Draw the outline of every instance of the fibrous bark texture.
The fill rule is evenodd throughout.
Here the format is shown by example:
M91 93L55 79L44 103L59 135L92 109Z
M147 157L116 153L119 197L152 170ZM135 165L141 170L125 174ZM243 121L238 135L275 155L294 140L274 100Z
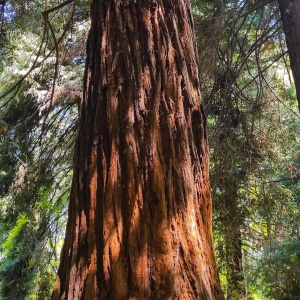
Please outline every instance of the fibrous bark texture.
M300 0L278 0L279 8L280 8L281 16L283 24L283 28L286 38L286 40L290 61L292 71L296 88L298 103L299 111L300 109Z
M65 242L52 299L83 299L87 300L96 299L223 299L219 285L214 255L211 225L211 201L208 171L208 152L205 123L199 89L196 47L189 4L187 0L93 0L91 14L91 27L88 40L84 98L81 105L80 124L74 164L74 172Z

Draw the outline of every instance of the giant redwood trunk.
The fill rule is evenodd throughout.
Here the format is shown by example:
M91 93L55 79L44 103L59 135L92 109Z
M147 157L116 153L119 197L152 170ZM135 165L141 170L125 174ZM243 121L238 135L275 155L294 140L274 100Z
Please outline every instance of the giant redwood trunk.
M111 299L115 300L130 299L223 299L218 280L213 248L211 224L211 199L208 172L208 152L205 123L199 88L196 47L191 14L188 0L93 0L91 14L91 27L88 40L84 98L81 105L80 122L74 165L74 173L65 242L52 299L86 299Z
M286 38L286 40L290 61L292 71L296 88L299 109L300 111L300 0L277 0L279 5L282 20L283 24L283 28Z

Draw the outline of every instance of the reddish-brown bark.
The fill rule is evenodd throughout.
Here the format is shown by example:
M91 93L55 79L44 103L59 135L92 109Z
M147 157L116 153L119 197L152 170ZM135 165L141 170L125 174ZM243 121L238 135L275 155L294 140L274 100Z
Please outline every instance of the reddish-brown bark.
M213 248L211 224L211 199L208 172L208 152L205 122L199 88L196 48L190 9L188 0L93 0L91 14L91 28L88 41L84 99L81 105L80 124L74 164L74 173L65 242L52 299L115 299L223 299L218 280Z
M290 63L293 75L296 88L299 109L300 111L300 0L277 0L280 9L283 26L284 34L285 32L287 46L290 59Z

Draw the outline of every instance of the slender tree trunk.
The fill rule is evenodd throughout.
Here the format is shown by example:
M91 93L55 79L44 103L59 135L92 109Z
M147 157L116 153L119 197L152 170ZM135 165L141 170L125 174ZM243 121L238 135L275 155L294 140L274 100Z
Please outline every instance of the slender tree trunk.
M243 222L240 217L241 213L238 206L238 186L235 181L231 181L227 187L224 193L224 207L225 205L223 223L225 227L224 232L225 252L226 258L227 280L227 300L240 300L244 299L246 293L244 284L243 265L242 239L241 228Z
M283 26L284 34L285 32L287 46L290 59L290 62L295 84L296 88L299 109L300 111L300 0L277 0L280 9Z
M228 145L230 142L223 140L225 142L219 141L219 148L215 153L215 162L218 157L219 159L215 165L216 169L216 173L219 178L216 178L219 191L217 197L220 227L220 235L223 241L223 249L225 250L220 252L220 260L226 262L224 266L226 271L227 297L228 300L240 300L245 299L246 291L244 279L243 259L242 238L242 234L241 230L243 225L243 219L239 204L239 200L238 189L241 184L240 179L238 175L234 175L234 179L232 174L236 169L235 161L228 160L228 157L224 157L224 149L228 149Z
M232 231L231 233L227 232L225 243L226 251L227 277L227 299L233 300L241 300L245 298L246 292L245 288L243 271L242 258L243 258L242 251L242 237L239 225L236 227L231 227Z
M52 299L115 299L223 299L218 280L213 248L211 221L211 199L208 172L208 152L205 121L199 88L197 55L190 8L188 0L93 0L91 14L91 27L88 41L84 99L81 105L80 125L74 165L74 172L65 242Z
M214 155L214 170L212 178L214 185L219 190L215 194L218 220L219 234L223 241L224 251L220 251L221 261L226 262L226 266L227 300L241 300L245 298L246 292L244 280L242 239L242 234L241 230L244 222L244 217L241 212L239 194L238 195L239 188L245 184L246 178L243 170L238 170L237 163L245 166L250 157L244 156L245 160L241 161L235 157L233 152L236 147L242 147L243 140L237 137L237 133L233 131L236 130L238 126L242 126L240 112L236 103L232 96L235 83L235 78L229 68L224 74L220 74L218 88L214 94L221 100L219 105L221 109L218 118L219 133L218 142L215 142Z

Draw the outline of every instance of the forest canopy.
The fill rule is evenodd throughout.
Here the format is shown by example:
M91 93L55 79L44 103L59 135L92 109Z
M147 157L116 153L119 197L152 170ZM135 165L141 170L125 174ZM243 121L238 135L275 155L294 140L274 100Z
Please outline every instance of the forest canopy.
M199 66L200 88L205 112L210 152L210 181L213 204L213 225L214 243L219 277L224 295L228 299L300 299L300 238L299 231L300 201L299 168L300 164L299 139L300 125L295 73L291 68L291 56L288 48L279 5L281 1L265 1L190 0L196 34ZM0 246L0 299L50 299L59 265L59 258L64 240L73 171L75 143L78 129L84 86L84 72L87 54L86 46L90 24L90 1L82 0L72 1L0 0Z

